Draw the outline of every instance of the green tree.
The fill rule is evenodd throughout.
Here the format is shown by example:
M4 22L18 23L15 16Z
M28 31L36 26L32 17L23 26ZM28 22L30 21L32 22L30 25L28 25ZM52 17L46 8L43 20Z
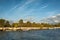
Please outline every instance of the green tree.
M10 21L6 21L5 25L3 26L6 27L11 27L10 23L8 22Z
M28 25L26 25L27 27L31 27L31 22L29 21L28 20L26 24Z
M12 27L18 27L18 23L14 23L13 22Z
M32 24L32 27L35 27L36 25L36 23L34 21Z
M20 19L19 22L19 27L23 27L23 19Z
M23 23L23 19L20 19L19 22L21 25Z
M0 27L4 27L5 23L5 19L0 19Z

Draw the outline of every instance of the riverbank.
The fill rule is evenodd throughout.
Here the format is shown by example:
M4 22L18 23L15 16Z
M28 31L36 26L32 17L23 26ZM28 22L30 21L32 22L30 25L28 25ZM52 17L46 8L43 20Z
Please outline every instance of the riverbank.
M52 29L56 29L60 28L60 27L0 27L0 31L22 31L20 30L24 31L33 30L41 30Z

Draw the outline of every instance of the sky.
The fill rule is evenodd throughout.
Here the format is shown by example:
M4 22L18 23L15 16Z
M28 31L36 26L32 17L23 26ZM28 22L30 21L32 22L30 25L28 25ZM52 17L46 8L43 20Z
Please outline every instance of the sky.
M42 19L48 17L55 15L60 14L60 0L0 0L0 18L7 19L8 20L17 21L21 19L25 20L26 22L26 20L31 21L38 22Z

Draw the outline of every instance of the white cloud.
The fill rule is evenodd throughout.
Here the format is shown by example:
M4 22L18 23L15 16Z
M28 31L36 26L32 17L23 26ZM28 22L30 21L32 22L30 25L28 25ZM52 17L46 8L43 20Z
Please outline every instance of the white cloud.
M5 13L10 13L11 11L16 10L18 11L18 10L24 10L24 8L28 4L34 1L34 0L29 0L25 2L26 3L20 6L20 4L17 5L10 9L8 12ZM19 5L20 7L18 7ZM17 8L18 7L18 8Z
M21 5L19 4L17 5L12 8L7 12L5 13L9 13L14 10L19 6Z
M35 1L36 0L29 0L24 3L26 4L23 4L23 5L18 8L20 9L24 9L25 6Z
M45 5L39 8L39 10L41 10L49 6L48 5L48 4Z
M56 18L56 16L52 16L51 18Z
M48 7L48 5L44 5L46 6L41 7L41 9Z
M53 21L56 22L60 22L57 20Z
M57 14L57 17L59 15L60 17L60 14Z

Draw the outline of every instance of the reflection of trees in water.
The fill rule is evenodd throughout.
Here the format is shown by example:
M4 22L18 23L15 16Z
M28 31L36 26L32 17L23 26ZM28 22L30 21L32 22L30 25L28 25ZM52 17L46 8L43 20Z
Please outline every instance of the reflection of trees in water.
M20 40L23 35L23 32L21 30L20 32L16 31L11 31L9 32L8 33L8 39L14 40L19 39Z
M60 37L59 35L60 35L59 33L60 33L60 31L59 31L60 29L58 31L58 29L56 30L34 30L26 31L22 31L18 32L20 31L16 31L4 32L0 32L0 40L33 40L31 39L36 40L41 40L39 39L43 40L41 39L49 40L53 40L53 39L58 40L59 39L60 40L59 36ZM57 39L55 39L55 38L56 38Z
M0 40L7 40L8 38L8 33L5 31L0 31Z
M3 35L7 34L6 33L6 31L0 31L0 36Z

